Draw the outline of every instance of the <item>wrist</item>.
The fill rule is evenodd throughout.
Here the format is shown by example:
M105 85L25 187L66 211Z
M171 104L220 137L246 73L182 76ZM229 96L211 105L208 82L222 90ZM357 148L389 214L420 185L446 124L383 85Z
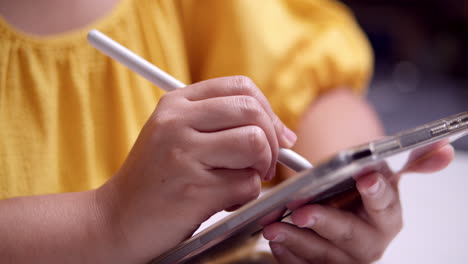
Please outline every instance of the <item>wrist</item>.
M105 185L95 190L90 191L91 202L92 204L91 208L95 223L94 227L99 237L98 240L103 246L104 259L108 262L115 263L135 263L136 258L132 257L130 244L126 233L125 232L118 210L118 202L115 197L117 193L113 190L113 186L107 183Z
M119 172L112 178L102 186L94 191L95 208L96 216L101 227L103 240L108 246L107 250L111 255L112 263L145 263L162 252L159 249L168 242L162 234L164 229L172 233L172 229L164 228L166 219L162 214L156 219L153 214L161 214L149 203L145 203L145 199L141 197L135 197L135 188L131 181L127 180L128 175Z
M168 203L175 198L162 195L165 191L161 189L154 189L150 192L146 191L139 185L130 180L133 176L120 171L111 179L95 191L96 211L105 232L103 235L119 256L123 255L118 259L119 263L144 263L165 252L185 239L194 232L202 221L196 217L196 205L189 206L186 202ZM167 198L161 200L161 195ZM191 213L186 212L191 207Z

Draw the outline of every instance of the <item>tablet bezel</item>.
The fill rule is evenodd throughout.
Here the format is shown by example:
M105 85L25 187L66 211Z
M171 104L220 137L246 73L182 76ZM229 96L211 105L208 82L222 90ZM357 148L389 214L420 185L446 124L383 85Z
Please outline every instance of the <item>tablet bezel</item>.
M388 167L389 159L400 154L407 154L408 158L416 150L421 150L421 147L440 143L443 139L448 143L468 134L468 111L459 114L435 121L398 134L342 151L318 166L300 173L296 177L290 178L272 189L262 197L247 204L235 212L155 259L150 263L178 263L183 262L209 249L230 237L248 236L260 229L262 225L261 221L275 210L283 208L293 201L302 200L314 200L321 199L327 195L327 190L331 190L337 185L347 180L372 170L381 170L383 166ZM391 172L397 172L393 168Z

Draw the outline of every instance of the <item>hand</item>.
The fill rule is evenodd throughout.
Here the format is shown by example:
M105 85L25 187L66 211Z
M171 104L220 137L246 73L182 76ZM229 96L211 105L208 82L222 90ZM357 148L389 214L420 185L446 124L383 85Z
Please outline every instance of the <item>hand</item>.
M261 180L270 180L274 175L279 146L290 147L295 142L295 136L279 119L272 111L266 99L252 81L244 77L227 77L202 82L168 93L162 97L155 110L145 125L123 166L110 181L97 191L103 213L108 217L110 225L124 245L126 251L136 256L143 256L140 260L145 261L162 253L192 234L202 222L216 212L250 201L259 195L261 187Z
M296 209L292 215L292 220L295 225L284 223L274 223L264 229L264 237L269 240L272 251L279 262L292 264L301 263L370 263L379 259L390 242L402 228L402 215L398 189L399 177L387 178L377 172L358 179L356 185L361 196L362 204L355 213L320 205L309 205ZM444 168L452 161L454 152L452 146L447 145L413 162L404 172L434 172Z

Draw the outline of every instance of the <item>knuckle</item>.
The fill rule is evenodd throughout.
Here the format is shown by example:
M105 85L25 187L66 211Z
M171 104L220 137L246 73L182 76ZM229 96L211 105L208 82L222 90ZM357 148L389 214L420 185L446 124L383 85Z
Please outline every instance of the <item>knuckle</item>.
M370 244L368 243L360 257L356 258L356 260L359 260L359 263L373 263L378 260L381 259L384 254L387 247L390 241L391 240L383 239L377 239L379 240L373 242Z
M340 234L334 238L335 242L339 242L344 243L352 242L355 237L354 229L355 231L354 222L351 220L347 220L345 224L344 225L343 224L344 228L341 234Z
M179 125L180 120L178 119L176 114L169 111L157 111L156 113L151 116L150 121L151 126L157 129L163 129L171 131L177 131L177 129L176 129Z
M159 105L163 104L170 100L171 95L169 94L171 93L164 93L160 98L158 102Z
M248 96L243 96L239 98L239 101L237 105L238 109L238 111L242 113L245 116L252 118L252 117L256 119L261 116L261 111L262 109L259 103L255 98Z
M181 184L180 191L181 198L185 200L195 200L199 199L200 195L200 193L204 192L208 189L214 187L207 184L190 182L186 182L186 183Z
M255 153L263 153L267 148L268 143L266 139L266 136L264 132L260 127L256 126L249 126L246 131L247 135L247 144L248 144L251 151Z
M277 130L278 132L283 133L284 128L284 124L283 123L280 119L275 113L272 117L272 121L274 126Z
M390 217L387 222L388 222L387 227L383 230L383 234L391 238L395 237L402 229L403 227L403 220L401 214L397 215L393 216L395 217Z
M176 110L172 110L175 108L172 106L173 102L172 96L173 97L170 93L165 93L161 98L155 110L151 116L149 120L150 124L151 125L157 128L163 128L168 129L174 131L175 127L179 126L181 123L180 113L183 113L185 108L183 105L179 105Z
M401 214L397 219L395 226L396 233L398 233L403 229L404 225L404 224Z
M166 159L169 159L167 160L180 164L185 164L188 158L188 151L180 147L174 147L167 151Z
M166 93L164 93L160 98L158 102L158 105L161 105L170 104L170 103L172 100L174 96L174 93L170 92Z
M197 195L200 191L201 188L197 185L191 184L182 184L181 187L181 192L180 192L183 196L184 197L188 199L193 199L191 198L197 197Z
M346 242L352 241L354 237L354 234L353 229L348 229L350 230L346 230L340 238L341 241Z
M393 200L382 206L373 208L371 210L373 214L380 215L393 215L400 212L401 211L400 204L398 200Z
M232 80L232 85L234 89L236 89L237 92L241 94L252 94L252 92L256 89L256 85L254 83L249 77L240 75L238 76L233 76L231 80Z
M242 174L246 176L245 177L249 179L252 178L256 178L254 177L258 176L258 172L256 170L252 169L248 168L250 169L245 169L245 174Z
M254 126L250 126L248 130L247 141L249 151L254 158L255 156L253 167L257 168L257 169L261 176L266 174L272 162L273 155L271 151L270 146L265 133L260 127Z
M385 251L385 249L381 247L377 247L377 248L371 250L369 253L368 260L367 258L366 262L371 263L380 259L381 259Z
M256 172L253 176L249 176L247 180L246 180L244 184L242 184L240 192L241 192L241 195L245 201L249 201L252 200L256 198L260 195L261 189L261 182L260 178Z

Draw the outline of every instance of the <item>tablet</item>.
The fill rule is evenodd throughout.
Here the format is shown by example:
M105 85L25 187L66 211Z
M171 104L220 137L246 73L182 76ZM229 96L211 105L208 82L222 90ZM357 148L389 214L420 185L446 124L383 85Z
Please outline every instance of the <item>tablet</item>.
M307 203L315 203L330 197L354 187L354 180L361 175L374 171L379 171L385 174L397 173L403 169L406 164L425 155L429 151L460 138L468 133L468 112L465 112L426 124L411 130L342 151L315 167L302 172L273 188L260 198L245 205L235 212L155 259L151 263L171 264L176 263L195 262L205 255L210 255L232 246L232 242L250 238L260 231L264 225L276 221L286 213L285 208L293 209Z

